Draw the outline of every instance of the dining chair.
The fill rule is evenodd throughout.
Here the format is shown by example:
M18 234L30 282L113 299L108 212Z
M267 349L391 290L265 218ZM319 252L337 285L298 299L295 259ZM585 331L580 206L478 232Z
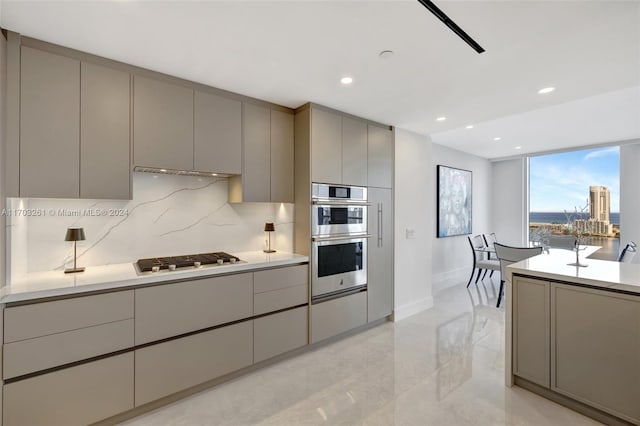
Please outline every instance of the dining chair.
M494 248L493 244L497 242L496 234L495 233L494 233L487 234L482 234L483 239L487 248L493 249ZM491 260L491 252L487 252L487 258ZM494 271L495 270L491 270L490 275L492 278Z
M498 294L497 307L499 307L501 302L504 289L504 284L506 277L506 267L509 265L517 262L537 255L541 253L543 248L541 246L535 247L514 247L503 245L499 243L495 243L494 246L496 251L496 255L499 261L500 266L501 278L499 293Z
M475 282L477 284L484 269L485 276L487 270L500 270L500 263L496 260L491 260L484 257L486 251L483 251L486 247L482 236L477 235L472 238L468 237L469 244L472 250L473 260L473 268L467 286L468 288L477 269L477 276Z
M624 248L621 252L618 258L618 262L626 263L630 263L633 258L635 255L637 246L635 242L631 241L624 247Z

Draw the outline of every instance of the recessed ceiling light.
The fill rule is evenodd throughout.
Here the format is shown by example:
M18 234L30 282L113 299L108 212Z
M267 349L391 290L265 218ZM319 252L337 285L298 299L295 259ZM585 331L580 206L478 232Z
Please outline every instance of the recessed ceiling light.
M468 125L464 128L468 129L472 129L475 127L472 125Z
M446 117L444 116L439 116L441 117L437 117L436 120L437 121L441 122L446 120Z
M522 146L518 146L514 147L514 149L518 150L522 149Z
M212 173L211 176L218 176L218 174L216 173Z
M500 141L501 139L501 137L494 137L493 140L496 141Z
M547 88L543 88L538 91L538 94L547 94L553 92L555 89L555 87L545 87Z
M353 78L348 76L345 76L340 79L341 84L345 85L349 85L353 83Z
M160 169L160 172L166 173L168 171L165 169Z

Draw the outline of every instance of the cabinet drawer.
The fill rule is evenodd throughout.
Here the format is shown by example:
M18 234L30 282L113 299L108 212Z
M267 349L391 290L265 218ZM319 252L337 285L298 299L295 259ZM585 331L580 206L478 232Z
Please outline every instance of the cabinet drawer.
M260 293L254 295L254 314L258 315L283 309L306 303L308 300L308 285L303 284L294 287L290 287L272 291Z
M134 296L133 291L124 291L111 293L46 302L7 308L4 312L4 342L7 343L44 336L127 319L134 318Z
M301 307L299 308L259 318L254 321L254 362L258 362L303 346L308 343L308 307Z
M253 315L253 278L251 273L233 275L164 285L136 290L135 306L136 312L136 344L146 343L250 317Z
M254 273L254 293L259 293L276 290L308 283L308 265L299 265L297 266L259 271Z
M253 358L253 321L249 321L169 341L137 350L135 356L135 395L136 407L221 376L252 364Z
M3 378L6 379L66 364L132 347L134 343L134 320L130 319L42 337L15 342L4 345L3 351Z
M365 324L367 319L367 293L366 291L310 306L311 308L311 344L350 330Z
M3 407L3 421L5 426L20 425L36 426L41 425L51 426L60 425L68 426L89 424L133 408L134 372L134 356L131 352L12 383L4 386Z

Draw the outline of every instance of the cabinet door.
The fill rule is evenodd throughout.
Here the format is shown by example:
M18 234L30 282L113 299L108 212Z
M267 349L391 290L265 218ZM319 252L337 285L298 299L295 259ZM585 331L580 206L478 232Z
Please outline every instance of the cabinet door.
M640 424L640 328L640 297L559 284L552 284L552 325L551 329L552 353L552 373L551 386L553 390L636 424Z
M271 165L270 169L271 175L271 202L280 202L293 203L294 199L294 115L271 109L271 148L270 146Z
M342 116L316 108L311 111L311 174L313 182L342 184Z
M370 204L369 211L369 232L372 236L368 245L368 269L367 274L368 314L368 323L385 317L391 314L393 310L393 219L392 194L391 189L369 188L368 195Z
M62 425L69 426L90 424L134 408L134 353L131 352L115 356L18 381L3 386L3 426L21 425L37 426Z
M266 316L254 320L254 362L256 363L303 346L308 343L308 306L302 307Z
M393 188L393 135L391 130L372 125L368 125L368 185L374 187Z
M343 117L342 122L342 183L348 185L367 186L367 123L347 117Z
M20 197L79 198L79 165L80 147L79 142L80 120L80 61L23 46L21 52L20 115Z
M164 82L140 76L134 76L134 165L141 166L182 170L193 170L193 90Z
M269 202L271 198L270 170L271 166L271 149L270 145L271 131L271 124L270 109L260 106L244 103L243 130L244 128L242 183L242 199L246 202Z
M241 174L242 135L242 102L207 93L195 91L194 142L194 170L230 174Z
M513 286L513 370L514 374L544 387L549 387L550 373L550 282L514 277Z
M130 133L130 75L124 72L84 62L81 66L81 109L80 198L109 199L131 199Z
M311 343L315 343L348 331L363 325L367 323L367 292L361 292L343 297L312 305L311 308Z

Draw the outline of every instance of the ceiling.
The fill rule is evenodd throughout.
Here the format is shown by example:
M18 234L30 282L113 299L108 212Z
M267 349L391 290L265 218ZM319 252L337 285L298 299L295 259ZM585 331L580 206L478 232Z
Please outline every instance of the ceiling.
M617 138L639 138L640 92L640 1L482 1L436 1L440 8L487 50L478 55L416 1L170 1L1 1L0 26L22 34L291 107L312 101L350 113L433 137L433 141L492 159L514 155L514 146L523 146L522 153L613 141ZM344 88L338 80L346 75L354 77L353 85ZM539 88L554 85L557 90L547 95L536 94ZM378 52L388 49L396 53L389 59L379 58ZM494 136L501 136L504 143L493 143ZM437 116L447 116L447 121L435 122ZM470 122L476 126L471 131L463 128Z

